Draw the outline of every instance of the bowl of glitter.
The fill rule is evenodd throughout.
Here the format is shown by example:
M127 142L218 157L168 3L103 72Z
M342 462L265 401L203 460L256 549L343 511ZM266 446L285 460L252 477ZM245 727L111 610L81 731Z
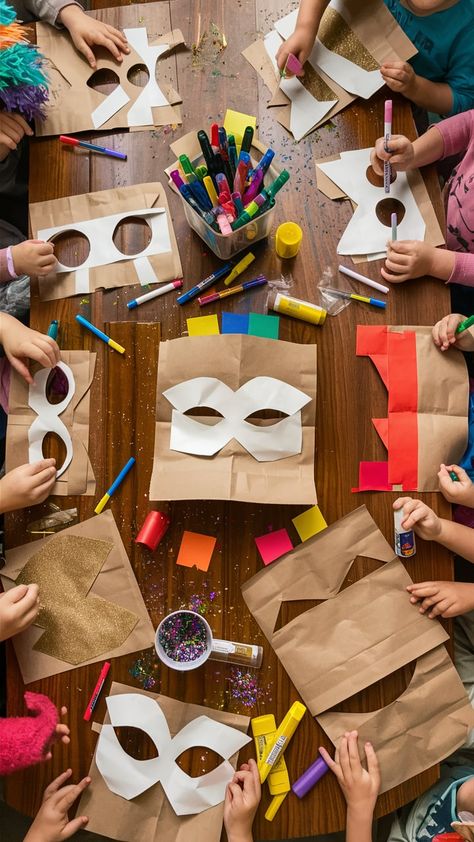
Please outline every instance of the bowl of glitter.
M155 647L158 657L166 666L179 671L187 671L197 668L207 661L211 653L213 639L210 627L206 620L199 613L189 610L179 610L169 614L162 620L157 629L155 639Z

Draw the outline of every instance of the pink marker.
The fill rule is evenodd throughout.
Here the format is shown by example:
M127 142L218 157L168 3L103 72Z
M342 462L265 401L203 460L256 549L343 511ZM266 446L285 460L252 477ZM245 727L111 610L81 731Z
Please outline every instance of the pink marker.
M384 148L386 152L390 152L389 145L392 129L392 100L385 101L384 116ZM388 161L384 161L384 193L390 193L391 171L390 163Z
M228 236L232 233L232 229L230 223L224 210L222 209L216 209L217 218L217 222L219 226L221 232L224 236Z
M303 72L303 66L299 60L295 55L290 53L285 64L284 73L287 71L297 76L301 75Z

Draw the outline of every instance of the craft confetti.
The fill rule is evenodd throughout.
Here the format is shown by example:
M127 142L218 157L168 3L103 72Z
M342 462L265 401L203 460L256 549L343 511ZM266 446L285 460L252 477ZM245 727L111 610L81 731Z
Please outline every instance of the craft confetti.
M255 538L255 542L262 558L264 564L267 565L293 549L293 545L286 529L283 528L266 534L262 536Z
M316 505L296 516L292 521L299 535L302 542L307 540L314 535L327 528L327 524L318 506Z
M169 659L179 663L196 661L205 653L208 647L207 630L202 620L187 610L174 613L165 619L160 627L158 639L164 653Z
M200 570L207 572L210 564L216 541L215 537L192 532L184 530L181 545L176 563L181 566L190 567L196 566Z
M128 670L129 674L139 682L144 690L151 690L156 686L158 679L159 662L157 656L154 654L147 653L143 657L136 660Z
M230 676L227 680L229 683L229 693L231 698L241 703L244 707L251 708L255 706L262 693L256 675L246 672L239 668L233 667L230 672Z
M208 593L204 592L203 594L192 594L189 599L187 607L203 616L208 613L213 603L218 595L217 591L212 590Z

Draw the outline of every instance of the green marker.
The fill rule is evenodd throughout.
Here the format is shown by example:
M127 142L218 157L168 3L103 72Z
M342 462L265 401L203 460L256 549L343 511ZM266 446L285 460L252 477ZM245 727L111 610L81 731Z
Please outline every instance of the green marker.
M457 334L462 332L474 325L474 315L472 315L460 323L457 328L455 332Z
M246 206L245 211L230 224L233 231L242 227L254 217L256 216L259 211L263 212L273 205L275 195L284 185L290 178L288 171L283 170L277 178L266 188L261 191L250 204Z

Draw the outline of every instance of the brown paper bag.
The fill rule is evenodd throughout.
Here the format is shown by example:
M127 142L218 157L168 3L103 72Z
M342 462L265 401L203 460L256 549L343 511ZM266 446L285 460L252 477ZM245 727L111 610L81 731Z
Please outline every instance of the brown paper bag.
M246 335L220 335L181 338L161 343L159 352L154 459L150 490L150 500L219 499L266 503L315 503L314 458L316 388L316 345L301 345ZM260 463L233 439L212 457L191 455L169 449L173 405L162 395L166 390L184 381L197 377L216 377L235 391L246 382L257 376L269 376L281 380L302 391L312 399L301 411L302 435L302 450L298 455ZM199 422L206 424L216 424L216 418L199 416Z
M466 741L468 729L474 726L474 713L460 678L444 646L439 646L418 659L412 679L406 690L392 703L381 709L364 713L335 712L331 711L318 715L317 720L336 746L345 732L355 729L359 732L359 745L363 746L366 741L372 742L377 754L381 771L381 792L384 792L421 773L450 755Z
M410 603L405 587L413 582L364 507L360 507L260 572L242 587L244 600L270 642L301 696L313 715L330 708L442 643L449 637L440 624L419 613L418 608ZM358 554L389 563L338 593L340 586L354 559ZM300 599L328 600L305 612L275 632L275 625L282 602Z
M60 417L71 437L73 446L73 458L66 471L55 482L51 494L60 496L79 495L93 495L95 491L95 478L88 455L90 410L90 388L94 374L96 354L85 351L69 351L61 350L61 360L71 368L75 381L75 395ZM12 370L9 398L9 414L7 430L6 455L6 470L8 471L29 462L28 430L37 417L35 412L28 404L29 387L25 380L16 372ZM32 368L33 375L40 366Z
M127 187L122 187L30 204L30 223L33 237L37 236L38 231L46 228L69 225L74 232L74 224L91 219L97 219L119 213L128 213L133 218L133 211L151 208L165 208L172 251L154 255L148 255L148 259L160 282L169 281L182 276L182 268L165 189L160 182L155 182ZM137 284L139 280L133 261L141 256L138 254L118 262L89 268L89 286L91 291L101 288L107 289ZM41 300L62 299L76 294L76 271L53 273L39 279L39 291Z
M37 42L40 51L48 61L48 72L50 92L50 98L46 106L45 119L36 121L36 132L38 136L69 134L85 131L107 131L118 128L128 129L127 113L144 89L130 82L127 75L132 68L143 63L142 57L131 47L129 54L123 56L123 60L120 64L105 52L97 57L97 67L93 70L83 55L76 50L67 31L56 29L39 21L36 26ZM98 129L94 129L91 113L104 101L106 95L88 86L88 82L98 70L112 70L118 78L118 82L129 97L129 101ZM149 129L155 126L181 123L180 110L172 107L183 100L168 82L159 84L169 104L152 109L153 125L130 127L134 130ZM180 29L176 29L149 41L149 45L169 44L171 50L185 42ZM106 22L109 14L111 24L115 25L114 9L101 10L100 17ZM98 17L97 13L86 12L92 18ZM156 66L159 74L160 58Z
M221 835L223 819L223 803L198 814L187 816L177 816L170 805L160 784L154 786L135 799L128 801L110 792L98 769L93 758L89 772L92 782L82 796L77 813L89 816L88 830L124 842L134 842L141 840L152 842L218 842ZM202 715L246 733L249 723L249 717L187 703L113 682L109 695L128 693L137 693L157 700L165 715L172 737L189 722ZM235 754L229 761L236 768L238 758ZM106 713L104 724L111 721Z
M59 536L73 535L113 542L113 546L89 593L124 607L138 616L138 621L130 635L122 645L112 651L102 653L99 657L84 661L82 665L93 663L128 654L150 647L154 641L154 630L114 519L110 510L62 531ZM72 665L32 649L43 633L43 628L33 625L12 639L22 675L25 684L72 669ZM7 552L6 563L1 572L1 579L4 589L8 590L14 586L17 577L32 555L50 542L55 540L55 536L49 536L43 539L21 546Z

